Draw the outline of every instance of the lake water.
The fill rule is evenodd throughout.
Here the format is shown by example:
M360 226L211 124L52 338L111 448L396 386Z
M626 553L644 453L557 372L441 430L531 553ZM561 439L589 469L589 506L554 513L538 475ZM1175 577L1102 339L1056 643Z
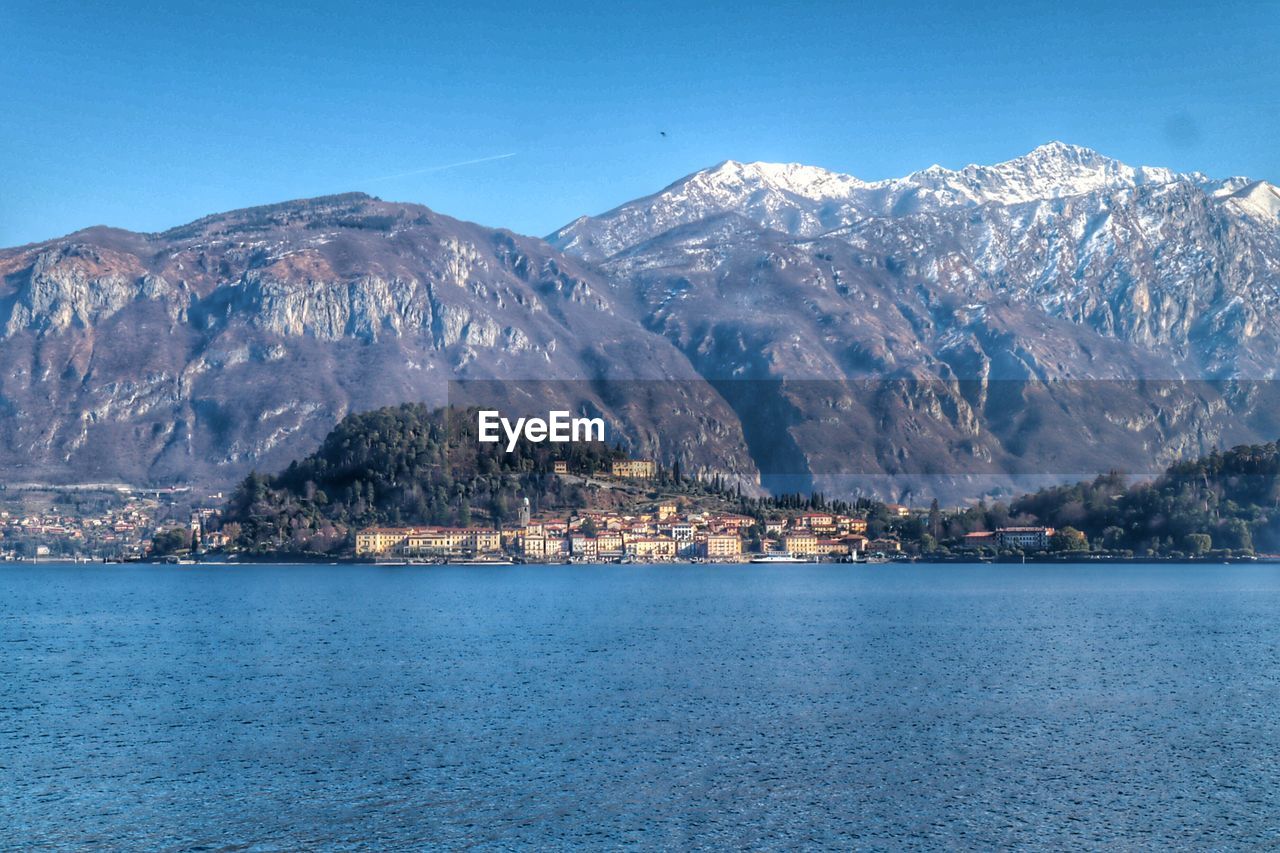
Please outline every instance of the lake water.
M1280 566L669 566L454 568L326 566L153 567L44 565L0 567L0 846L242 849L587 846L807 848L1275 847L1280 841Z

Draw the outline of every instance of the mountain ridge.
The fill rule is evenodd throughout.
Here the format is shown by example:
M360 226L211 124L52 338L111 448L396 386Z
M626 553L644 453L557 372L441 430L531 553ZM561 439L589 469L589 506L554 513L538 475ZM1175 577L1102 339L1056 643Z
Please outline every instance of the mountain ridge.
M1240 178L1215 181L1198 172L1179 173L1163 167L1131 166L1090 149L1053 140L1024 154L992 165L970 164L954 170L935 165L900 176L872 181L806 164L726 161L686 175L653 194L623 203L596 216L582 216L546 236L551 245L589 260L602 260L635 241L624 233L635 228L633 219L650 220L649 231L703 218L713 212L746 208L754 211L757 221L770 228L784 222L784 229L798 236L811 236L873 216L899 216L924 210L995 203L1006 205L1068 197L1110 189L1119 189L1184 180L1217 190Z
M1280 319L1280 231L1271 215L1270 184L1128 165L1088 149L1056 142L992 167L932 168L880 182L823 180L823 185L847 188L847 199L833 204L825 190L811 198L761 182L778 169L735 165L704 171L597 217L576 220L549 241L630 286L646 325L675 342L704 376L766 379L784 386L773 405L789 412L781 425L795 439L794 467L851 481L902 478L911 456L957 472L997 471L1019 456L1045 459L1046 472L1086 467L1109 447L1129 447L1119 458L1155 469L1178 454L1206 453L1212 445L1264 440L1277 402L1272 388L1280 339L1272 330ZM870 377L935 381L911 393L849 393L840 387ZM990 382L1025 382L1024 393L1002 402L1035 417L1009 420L984 389ZM1101 381L1160 380L1176 384L1132 389L1127 400ZM1196 382L1262 380L1240 397ZM825 437L803 424L831 422L833 407L842 413ZM795 385L796 379L830 382L828 394ZM840 459L835 447L859 448L856 464ZM747 428L747 433L779 435L778 429Z
M1126 165L1088 149L1055 142L993 167L932 168L873 183L804 165L725 162L597 217L582 217L545 241L454 219L425 207L352 192L219 212L150 235L96 226L50 241L0 251L0 396L0 460L23 479L227 482L302 455L347 412L410 401L443 405L452 380L572 380L586 383L571 403L625 422L634 451L724 471L752 487L763 474L768 487L899 496L909 487L955 498L1007 487L1010 474L1041 468L1046 478L1084 475L1109 447L1153 470L1175 457L1277 434L1273 391L1280 337L1280 195L1270 183ZM943 473L929 485L902 485L921 472ZM666 391L615 384L659 379ZM1237 389L1193 383L1263 380ZM1081 383L1138 382L1124 391ZM1172 391L1141 382L1173 379Z
M734 437L734 420L679 352L613 308L613 284L535 239L456 220L418 205L385 202L356 193L216 213L152 235L96 229L0 253L0 364L8 365L0 379L0 460L23 479L116 479L136 483L191 481L226 485L254 467L270 467L294 458L348 412L408 401L443 404L458 379L679 380L662 397L662 427L635 415L627 439L648 452L687 452L686 464L714 464L752 483L755 471ZM589 388L568 407L586 406L621 425L624 416ZM702 441L709 429L718 440Z

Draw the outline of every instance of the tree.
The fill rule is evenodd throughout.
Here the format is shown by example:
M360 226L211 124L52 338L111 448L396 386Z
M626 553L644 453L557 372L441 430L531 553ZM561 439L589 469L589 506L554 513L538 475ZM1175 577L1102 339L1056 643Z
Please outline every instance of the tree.
M1122 528L1112 525L1104 528L1102 536L1102 546L1107 549L1116 550L1121 549L1125 542L1125 532Z
M1195 555L1201 555L1206 553L1212 549L1212 540L1210 535L1202 533L1187 534L1184 538L1184 545L1188 553Z
M1057 530L1050 541L1050 550L1062 552L1088 551L1088 540L1084 533L1073 527L1067 526Z
M1252 537L1249 527L1244 521L1238 518L1233 518L1224 525L1225 539L1222 545L1240 550L1252 552L1254 548Z
M152 556L167 556L189 549L189 532L186 528L175 527L159 532L153 537L151 551Z

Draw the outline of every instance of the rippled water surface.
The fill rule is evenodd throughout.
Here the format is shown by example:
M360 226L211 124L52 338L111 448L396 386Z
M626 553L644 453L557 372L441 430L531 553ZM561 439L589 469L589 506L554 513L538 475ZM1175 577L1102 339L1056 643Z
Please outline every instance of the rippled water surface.
M182 849L595 846L796 848L1077 847L1265 847L1280 841L1280 567L877 566L392 568L337 566L170 567L26 566L0 568L0 844Z

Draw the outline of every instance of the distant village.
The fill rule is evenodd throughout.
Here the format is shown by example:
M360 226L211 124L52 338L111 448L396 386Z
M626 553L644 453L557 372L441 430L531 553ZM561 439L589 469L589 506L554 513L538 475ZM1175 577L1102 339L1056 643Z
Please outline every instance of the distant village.
M543 563L570 562L754 561L787 561L891 559L904 552L902 541L892 536L869 538L867 518L821 511L780 514L764 519L737 513L701 511L678 499L658 501L638 511L575 511L568 514L531 517L526 500L517 525L508 529L430 526L368 527L355 533L355 556L361 559L443 561L456 560L495 561L507 559ZM964 537L965 548L1040 550L1048 549L1055 530L1045 527L1011 527ZM612 463L610 475L619 479L647 479L655 476L655 464L649 460L620 460ZM909 518L914 511L905 505L889 504L885 507L894 518ZM555 462L554 474L569 474L566 462Z
M155 554L157 537L166 538L186 551L213 552L225 550L230 541L220 527L221 494L211 494L198 501L187 487L143 489L111 484L49 486L30 484L3 490L4 504L0 511L0 561L74 558L121 560L141 559Z
M919 542L906 542L880 525L881 535L870 535L867 517L821 510L781 511L764 516L711 510L678 496L607 510L578 509L532 516L526 499L514 525L498 527L470 526L374 526L355 531L348 555L367 562L502 562L553 563L592 562L764 562L893 560L919 550ZM223 529L220 493L196 499L187 488L144 489L68 486L29 488L25 493L44 496L42 508L7 494L8 505L28 509L0 509L0 561L74 558L117 560L235 557L234 529ZM951 545L962 552L1033 552L1051 549L1055 532L1052 527L1014 526L965 534ZM650 459L618 459L603 476L644 486L658 475L657 465ZM926 516L931 510L886 503L884 510L892 520ZM553 474L571 477L567 462L553 462Z

